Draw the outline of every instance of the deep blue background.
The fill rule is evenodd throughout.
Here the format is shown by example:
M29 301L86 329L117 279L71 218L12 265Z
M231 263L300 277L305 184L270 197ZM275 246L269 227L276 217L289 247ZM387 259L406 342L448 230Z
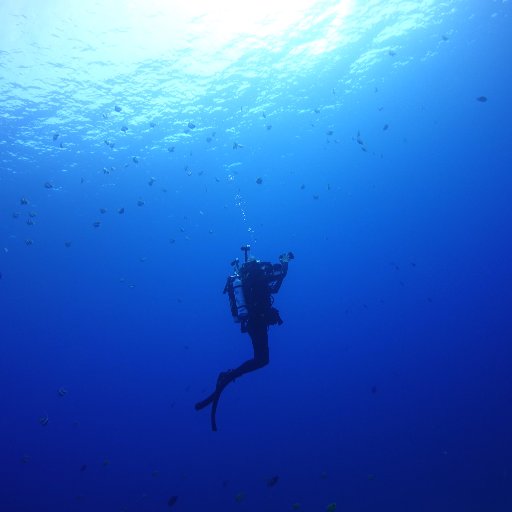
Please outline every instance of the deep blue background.
M346 94L341 108L327 108L338 72L299 84L312 91L297 111L278 110L241 134L245 148L234 150L224 117L193 120L217 131L211 144L202 137L172 152L149 150L160 124L123 151L114 152L100 141L87 144L68 173L69 155L55 150L40 156L36 170L19 160L13 170L0 169L0 231L3 251L0 256L1 346L0 369L0 510L11 512L39 510L166 510L170 495L178 495L175 510L290 510L293 502L312 512L336 501L339 510L504 511L512 510L512 319L512 253L511 36L509 16L494 17L478 7L471 18L463 10L448 41L434 41L436 56L391 69L392 56L375 67L365 86ZM223 285L242 243L251 242L255 257L275 261L280 253L292 249L296 257L275 303L286 323L270 329L271 363L267 368L238 380L225 391L218 412L219 432L211 433L208 412L195 413L193 404L211 390L219 371L235 366L251 355L249 338L232 323ZM3 138L10 144L29 117L20 122L2 120ZM414 57L422 44L404 40L404 52ZM231 182L224 164L241 161ZM38 213L33 226L25 224L29 211ZM234 99L231 116L245 115ZM281 478L274 488L265 484L273 474ZM123 167L135 153L141 162ZM117 169L106 176L101 169L112 164ZM50 422L44 427L37 420L46 413ZM359 130L367 151L355 141Z

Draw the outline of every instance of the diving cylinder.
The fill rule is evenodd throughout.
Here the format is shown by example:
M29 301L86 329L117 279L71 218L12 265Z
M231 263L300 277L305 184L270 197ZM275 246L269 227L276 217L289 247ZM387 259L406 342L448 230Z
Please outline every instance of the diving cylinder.
M242 282L240 278L236 277L233 282L233 289L237 311L237 315L238 321L242 321L248 317L248 312L243 291Z

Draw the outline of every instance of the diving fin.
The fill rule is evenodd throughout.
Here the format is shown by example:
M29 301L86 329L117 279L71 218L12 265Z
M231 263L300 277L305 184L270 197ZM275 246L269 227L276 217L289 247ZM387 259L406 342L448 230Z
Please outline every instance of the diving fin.
M215 394L215 396L213 400L211 411L211 423L212 431L215 432L217 431L216 418L216 412L218 404L218 402L220 398L220 392Z
M209 405L213 402L216 392L215 390L213 393L203 400L195 404L195 408L197 411L201 410Z

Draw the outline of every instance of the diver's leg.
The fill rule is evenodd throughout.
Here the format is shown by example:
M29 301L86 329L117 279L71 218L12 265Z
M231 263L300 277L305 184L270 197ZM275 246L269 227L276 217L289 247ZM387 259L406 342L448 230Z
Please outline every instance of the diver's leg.
M216 410L222 391L232 382L237 378L245 374L261 368L267 365L269 361L268 330L268 324L261 322L249 323L247 331L251 338L253 349L253 358L245 362L235 369L220 373L217 382L215 391L202 401L195 404L195 409L200 410L213 403L211 414L212 430L216 431Z
M248 328L248 332L252 340L254 356L253 359L247 361L234 370L230 370L226 372L221 372L218 378L215 392L211 395L212 397L211 421L212 431L217 431L216 418L216 413L218 404L222 391L226 388L228 384L234 381L237 377L263 367L269 362L268 331L267 325L262 323Z
M253 358L244 362L238 367L232 370L228 370L227 372L221 372L218 379L217 387L222 386L222 390L228 384L237 378L245 374L261 368L267 365L269 361L268 330L267 324L262 322L249 324L247 332L250 335L253 347Z
M256 323L248 326L248 334L250 335L253 347L253 358L243 363L237 368L220 373L218 377L215 391L202 401L195 404L196 410L200 410L207 406L214 401L217 394L220 395L227 385L242 375L256 370L263 367L268 364L269 360L268 333L268 326L264 323Z

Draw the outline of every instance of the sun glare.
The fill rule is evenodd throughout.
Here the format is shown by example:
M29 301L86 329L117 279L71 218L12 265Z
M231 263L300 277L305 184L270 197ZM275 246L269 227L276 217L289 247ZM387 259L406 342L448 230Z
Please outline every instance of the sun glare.
M230 44L237 43L242 39L256 47L261 47L273 42L286 40L300 32L306 33L316 19L331 15L333 23L339 27L342 18L350 12L353 0L335 2L322 0L260 0L256 2L245 2L238 0L219 0L215 2L204 0L170 2L162 0L133 0L130 5L130 16L140 29L140 33L146 33L154 44L162 48L165 40L172 36L177 43L195 50L204 50L210 53L222 51ZM327 45L318 44L317 48Z

